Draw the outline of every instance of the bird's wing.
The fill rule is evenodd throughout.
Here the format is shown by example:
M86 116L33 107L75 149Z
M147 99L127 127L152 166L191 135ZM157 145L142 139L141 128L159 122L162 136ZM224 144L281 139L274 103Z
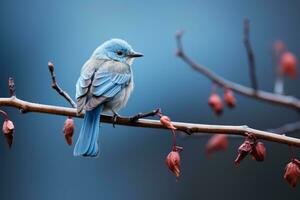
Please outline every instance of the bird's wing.
M93 78L97 68L98 68L106 61L102 60L92 60L90 59L83 65L80 76L76 84L76 93L77 107L77 111L80 112L82 111L86 103L89 91L92 84Z
M101 104L106 101L107 101L112 98L116 95L124 88L130 83L131 78L131 74L129 73L122 73L110 72L105 70L99 69L99 70L95 72L94 78L90 89L92 95L88 100L85 106L85 110L90 110Z
M78 80L76 86L77 111L80 112L84 109L87 110L91 110L93 109L102 103L112 98L117 94L125 87L128 85L131 79L131 73L126 73L114 72L110 70L115 66L109 66L114 63L108 62L104 66L104 62L100 63L96 63L92 61L87 61L82 70L81 75ZM97 65L97 67L94 66Z

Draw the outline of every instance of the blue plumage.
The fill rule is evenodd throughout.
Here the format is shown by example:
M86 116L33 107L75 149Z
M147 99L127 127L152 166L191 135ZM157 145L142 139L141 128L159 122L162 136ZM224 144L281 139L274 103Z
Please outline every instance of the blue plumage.
M119 39L113 39L104 43L95 50L90 59L86 62L82 68L81 73L76 85L76 90L77 108L78 112L85 110L85 115L82 127L76 144L74 150L74 156L86 156L93 157L97 156L99 151L98 144L98 140L100 121L100 115L102 111L111 111L115 113L126 104L133 89L133 77L131 67L134 58L142 56L142 54L135 52L127 42Z
M80 134L74 149L74 156L81 156L79 155L93 157L97 156L98 152L99 152L98 143L98 139L100 124L100 114L103 108L103 105L99 105L99 106L92 110L85 113L85 115L82 127L81 126Z

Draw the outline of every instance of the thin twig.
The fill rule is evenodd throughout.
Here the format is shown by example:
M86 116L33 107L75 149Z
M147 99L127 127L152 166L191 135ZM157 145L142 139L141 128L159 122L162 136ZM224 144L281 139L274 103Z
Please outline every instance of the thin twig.
M298 131L300 130L300 121L298 121L296 122L290 123L283 125L280 127L272 129L268 129L269 132L277 133L282 134L286 134Z
M211 125L205 124L198 124L178 122L172 122L179 132L180 131L191 133L199 133L199 132L215 134L215 133L219 133L245 136L249 133L255 135L257 138L269 141L300 147L300 139L295 138L264 131L253 129L248 127L244 125L240 126ZM76 109L72 108L40 104L24 101L15 97L8 98L0 98L0 106L8 106L17 108L25 110L27 112L34 112L52 114L66 116L70 116L74 117L83 118L84 113L78 114ZM130 117L118 117L116 120L116 124L128 126L139 127L151 128L164 129L168 129L163 125L161 124L159 120L140 119L135 122L132 121ZM101 115L101 122L108 123L112 123L112 116L106 115Z
M51 85L53 89L57 91L57 93L66 99L70 105L74 108L76 108L76 104L68 94L68 93L61 89L56 80L56 78L54 72L54 67L53 63L49 62L48 63L48 67L51 77L52 83Z
M132 116L134 117L129 117L132 119L130 120L134 122L140 119L154 116L161 114L161 110L162 109L158 108L154 110L146 113L137 113L139 114Z
M193 69L199 72L204 75L212 81L217 84L225 88L231 89L232 90L242 95L243 95L254 98L255 99L273 103L276 104L284 106L289 107L298 111L300 111L300 100L295 97L277 94L260 90L255 91L254 89L250 88L234 82L232 82L218 75L211 71L206 67L195 62L189 57L185 54L184 50L183 52L181 37L182 39L182 31L180 34L176 34L177 46L177 55Z
M15 86L13 78L10 77L8 82L9 88L9 92L11 97L14 96L16 96L16 93Z
M8 115L5 111L1 110L0 109L0 114L4 116L2 117L6 118L4 119L7 120L9 119Z
M284 81L283 76L279 73L277 73L275 82L274 87L274 93L279 94L284 94Z
M251 47L250 40L250 33L249 35L250 29L250 23L249 19L246 18L244 21L244 46L245 46L248 58L249 68L249 73L252 87L255 91L258 89L258 85L256 75L256 70L255 59L253 51Z
M287 50L286 49L285 44L281 41L276 41L272 49L272 55L274 68L275 74L274 92L274 93L279 94L284 94L284 80L283 75L281 72L279 65L279 59L283 52Z

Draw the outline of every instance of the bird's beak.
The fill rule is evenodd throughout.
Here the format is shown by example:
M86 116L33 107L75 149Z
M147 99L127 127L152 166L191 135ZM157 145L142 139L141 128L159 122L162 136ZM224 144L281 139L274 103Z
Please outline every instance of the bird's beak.
M132 58L137 57L143 57L143 54L138 52L133 52L135 51L132 52L127 56Z

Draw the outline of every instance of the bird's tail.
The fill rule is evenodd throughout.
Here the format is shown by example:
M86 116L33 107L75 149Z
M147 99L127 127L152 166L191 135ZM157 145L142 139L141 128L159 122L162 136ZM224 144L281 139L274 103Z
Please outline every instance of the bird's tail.
M83 122L78 139L73 152L74 156L84 156L93 157L97 156L99 151L98 144L98 139L100 124L100 114L103 108L103 105L100 105L90 111L86 111Z

